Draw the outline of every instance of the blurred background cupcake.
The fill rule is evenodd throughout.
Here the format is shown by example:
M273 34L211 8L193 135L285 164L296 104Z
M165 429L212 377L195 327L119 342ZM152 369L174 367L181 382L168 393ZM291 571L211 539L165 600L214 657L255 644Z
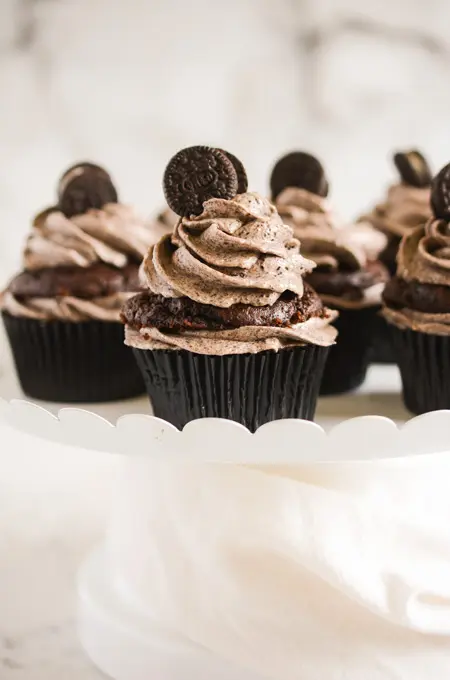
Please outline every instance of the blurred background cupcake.
M169 162L163 179L167 202L181 217L172 236L166 236L150 250L143 263L142 274L147 290L128 300L123 309L127 345L133 347L156 415L181 428L193 418L220 417L238 421L253 431L265 422L288 417L313 418L323 369L329 348L334 342L336 331L330 324L335 315L325 307L319 297L304 280L315 264L302 256L291 228L283 223L274 206L259 194L247 193L247 180L241 164L235 157L220 150L206 147L191 147L181 151Z
M336 345L331 348L324 372L320 394L335 394L352 390L363 383L368 366L375 320L381 304L381 294L388 277L387 271L377 258L386 243L385 237L367 224L363 231L355 225L346 225L335 217L326 200L329 184L321 163L315 157L303 152L293 152L279 159L273 169L270 182L272 198L279 213L285 223L291 226L301 245L301 252L318 266L306 275L306 280L320 296L325 304L340 313L334 324L339 332Z
M131 352L123 344L123 330L119 321L120 309L126 299L139 289L139 266L151 240L151 231L130 207L119 203L117 193L108 172L89 162L71 167L59 181L57 204L35 217L23 254L23 270L11 280L1 297L2 315L23 391L29 396L50 401L67 402L109 401L139 395L145 390Z
M156 243L164 236L172 232L179 217L168 207L167 207L153 217L148 220L147 226L151 233L151 238L152 244Z
M433 181L431 199L433 215L424 226L420 226L405 235L399 247L397 272L385 288L383 316L389 324L396 359L400 369L403 386L403 396L406 407L415 414L424 413L431 410L450 409L450 164L443 168Z
M384 200L376 205L371 211L360 218L361 225L368 223L387 236L387 243L380 255L380 259L387 268L391 276L395 273L397 264L396 260L398 250L402 237L409 233L418 226L425 224L431 215L430 204L430 195L432 174L426 158L417 150L394 153L393 160L399 177L398 181L390 185ZM372 359L375 363L391 363L395 361L390 341L390 336L383 318L378 316L374 333L374 341Z

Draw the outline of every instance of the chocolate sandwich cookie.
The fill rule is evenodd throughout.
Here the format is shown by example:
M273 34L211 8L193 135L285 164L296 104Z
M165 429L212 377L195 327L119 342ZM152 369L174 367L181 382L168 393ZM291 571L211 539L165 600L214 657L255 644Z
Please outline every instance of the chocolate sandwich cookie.
M91 209L101 209L105 204L118 202L118 194L108 173L99 166L91 163L82 163L74 166L64 173L59 182L58 189L59 209L68 217L82 214Z
M291 152L280 159L273 168L270 183L272 198L274 201L282 191L288 187L296 187L305 190L322 197L326 197L328 193L329 187L323 166L317 158L305 152Z
M441 169L432 182L431 197L431 204L435 217L443 219L450 220L450 163Z
M394 155L394 163L398 171L403 182L407 185L420 188L430 186L432 179L432 174L429 166L424 156L418 150L413 150L406 152L399 152Z
M204 146L193 146L180 151L169 161L163 179L163 187L166 200L170 208L181 217L195 216L201 214L204 202L212 198L231 199L238 193L238 176L233 163L227 155L218 149Z
M241 194L247 192L248 188L248 180L246 171L242 162L233 154L228 151L222 149L218 149L223 153L227 156L227 157L232 163L235 170L237 174L238 180L238 186L237 193Z

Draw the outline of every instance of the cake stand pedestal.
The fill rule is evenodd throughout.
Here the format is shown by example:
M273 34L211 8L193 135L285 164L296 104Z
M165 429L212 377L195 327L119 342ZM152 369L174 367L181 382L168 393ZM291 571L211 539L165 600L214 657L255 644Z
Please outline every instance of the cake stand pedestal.
M53 442L123 455L123 475L145 459L151 467L157 460L173 465L190 463L301 466L343 461L365 461L431 454L449 450L450 411L440 411L411 419L401 403L399 376L396 367L371 367L366 383L358 392L340 397L329 397L319 400L316 423L292 420L269 423L252 435L240 425L226 420L206 419L189 423L181 433L171 425L151 416L147 397L118 403L74 408L63 404L38 403L24 399L16 380L7 348L3 345L0 380L0 417L8 424L24 432ZM79 575L78 590L79 632L84 649L98 667L115 680L147 680L152 676L164 680L263 680L244 669L235 667L171 631L163 630L147 611L144 616L123 599L113 579L106 547L101 547L87 559ZM117 492L121 493L120 473ZM279 441L286 443L280 452Z
M144 617L130 607L125 607L108 579L108 563L104 552L100 549L87 559L79 575L78 590L78 633L82 646L95 665L114 680L147 680L153 677L159 680L259 680L265 680L213 655L206 650L171 632L165 630L149 617Z

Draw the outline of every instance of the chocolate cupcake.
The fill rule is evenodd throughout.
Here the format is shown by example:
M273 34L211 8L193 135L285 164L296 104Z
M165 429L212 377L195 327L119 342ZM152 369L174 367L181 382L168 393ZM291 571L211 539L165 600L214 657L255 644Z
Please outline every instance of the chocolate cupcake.
M433 183L431 198L433 215L424 226L418 227L404 236L399 249L397 273L385 287L383 315L390 327L396 359L402 376L404 401L407 408L416 414L442 409L450 409L450 189L450 163L438 174Z
M391 185L384 200L380 203L369 213L360 217L360 224L369 223L387 237L386 245L380 254L380 260L384 263L391 275L395 275L396 267L396 258L401 239L417 227L424 224L431 217L430 202L430 195L432 174L425 158L418 150L394 153L393 161L399 174L399 181ZM391 343L391 337L384 318L379 316L376 323L372 353L372 362L377 363L396 363Z
M235 420L253 431L267 421L290 417L313 419L323 367L329 348L334 342L336 331L330 324L336 315L326 308L303 277L314 268L314 263L302 257L291 228L283 223L276 210L267 200L254 193L236 193L243 184L229 155L220 150L207 147L193 147L180 151L169 163L163 180L168 205L181 216L173 234L165 237L149 250L141 269L147 290L128 300L123 309L123 320L126 325L126 343L133 348L144 377L155 414L181 428L191 420L203 417L220 417Z
M376 257L386 240L368 224L363 232L357 225L347 226L337 221L326 202L328 183L322 166L316 158L301 152L295 152L281 159L274 168L271 180L272 195L277 209L284 222L291 226L305 256L316 263L317 267L306 275L306 280L317 292L326 305L340 313L335 325L339 332L337 343L331 349L324 372L320 394L337 394L357 388L364 380L369 362L373 330L377 313L381 304L381 294L389 274ZM287 158L289 170L284 176L280 170L286 163ZM283 188L283 180L288 183Z
M26 243L23 259L23 271L13 278L1 297L2 315L23 391L30 397L59 402L91 402L115 400L143 394L145 388L131 351L123 345L123 328L120 322L120 310L125 300L140 289L138 273L140 264L151 240L151 233L131 208L118 202L117 193L107 172L89 162L72 167L60 179L57 204L36 216Z

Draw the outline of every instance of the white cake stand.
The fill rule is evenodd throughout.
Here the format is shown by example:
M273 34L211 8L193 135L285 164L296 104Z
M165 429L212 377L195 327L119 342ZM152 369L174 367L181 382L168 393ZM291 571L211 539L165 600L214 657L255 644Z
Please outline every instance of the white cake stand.
M0 417L15 428L46 440L94 450L123 454L123 479L128 478L138 458L146 457L150 466L158 460L173 464L190 462L301 465L340 460L354 461L428 454L449 450L450 411L436 412L412 419L403 407L400 396L400 379L396 368L379 366L370 369L366 383L358 392L340 397L323 398L319 402L316 423L289 420L266 424L253 435L241 426L227 420L209 419L192 422L181 433L168 423L152 417L146 397L117 403L73 408L63 404L34 402L24 399L16 380L8 348L3 343L0 382ZM108 552L104 545L89 557L80 573L78 589L80 639L88 655L101 670L116 680L146 680L150 677L167 680L262 680L171 632L161 628L148 611L144 614L122 596L112 578ZM121 481L119 477L117 493L121 493Z

